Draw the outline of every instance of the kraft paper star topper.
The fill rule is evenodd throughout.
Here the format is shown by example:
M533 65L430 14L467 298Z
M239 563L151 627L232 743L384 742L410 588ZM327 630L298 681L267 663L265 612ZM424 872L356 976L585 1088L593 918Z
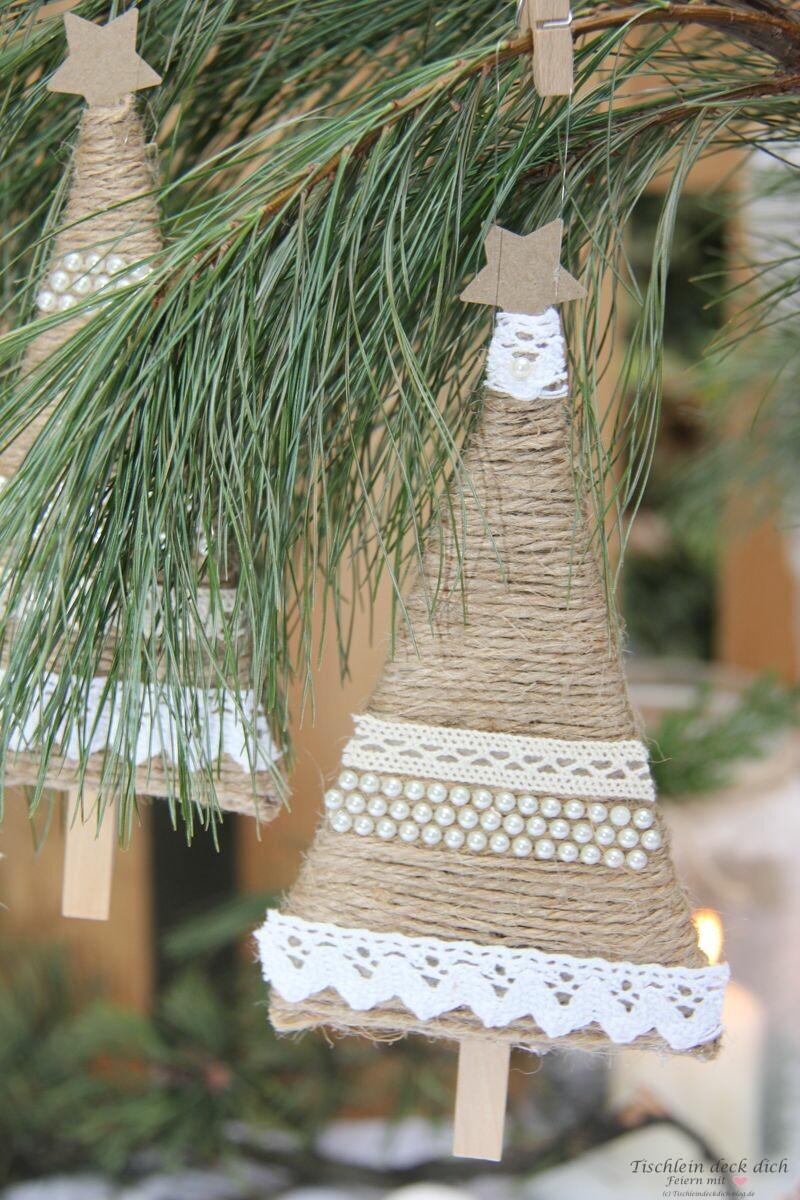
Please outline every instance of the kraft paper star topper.
M49 80L47 87L54 92L83 95L90 106L112 106L129 93L158 85L162 79L136 52L136 38L139 15L137 9L132 9L102 27L70 13L65 14L64 19L69 50L68 58Z

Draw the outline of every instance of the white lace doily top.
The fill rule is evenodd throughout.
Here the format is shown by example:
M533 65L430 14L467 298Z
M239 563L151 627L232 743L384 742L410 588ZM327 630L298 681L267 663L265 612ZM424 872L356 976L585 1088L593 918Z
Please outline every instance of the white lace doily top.
M532 401L545 396L552 397L566 396L568 392L568 379L565 344L558 311L552 307L534 316L498 311L494 333L487 356L486 381L489 388L520 400Z
M274 743L265 717L253 694L245 691L238 705L233 695L222 689L182 688L182 709L176 712L173 688L170 694L156 686L141 687L138 712L134 714L137 733L133 760L137 766L159 756L172 763L177 762L179 743L187 752L189 770L198 770L223 758L230 759L244 771L266 771L283 753ZM78 761L83 753L113 752L120 738L123 718L122 683L109 690L106 678L98 677L92 680L86 699L84 718L79 729L73 727L65 739L63 732L55 738L61 754L69 761ZM34 752L38 747L42 718L47 704L59 684L59 675L50 672L42 681L26 722L12 731L9 745L12 752ZM192 714L193 729L188 728L188 714Z
M645 745L635 739L615 741L557 739L504 734L403 722L389 722L368 714L355 715L355 732L343 751L342 762L350 768L381 773L396 773L452 782L507 788L518 791L546 792L565 797L615 797L652 801L655 796Z
M674 1051L687 1051L720 1035L723 995L729 972L727 965L693 969L589 959L459 941L376 932L307 921L272 911L256 935L264 977L289 1003L298 1003L330 987L357 1013L397 999L422 1022L460 1008L468 1008L486 1028L500 1028L529 1017L550 1038L560 1037L595 1024L615 1043L626 1044L649 1032L657 1032Z

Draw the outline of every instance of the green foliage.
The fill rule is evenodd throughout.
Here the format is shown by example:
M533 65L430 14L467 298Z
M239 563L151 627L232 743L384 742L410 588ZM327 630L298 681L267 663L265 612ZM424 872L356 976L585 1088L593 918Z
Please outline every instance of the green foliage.
M514 5L403 2L386 13L367 0L309 0L307 4L164 0L142 4L143 53L167 78L147 101L162 132L166 252L148 281L117 294L47 365L0 394L0 445L7 445L46 403L58 406L20 472L0 497L3 599L0 635L9 662L0 689L0 744L30 715L44 663L59 658L74 684L50 696L40 732L46 746L78 727L106 630L114 626L119 647L106 677L122 686L120 727L102 794L122 793L122 827L135 791L130 762L142 705L138 685L156 672L147 608L159 610L169 702L189 729L198 721L180 686L214 683L192 637L200 581L221 608L215 564L237 559L241 576L227 640L230 667L234 624L244 615L253 629L253 666L244 685L264 697L275 730L284 733L286 684L313 663L311 610L330 598L343 669L349 656L353 605L371 597L384 571L398 584L418 558L426 526L460 501L458 489L442 494L475 411L470 401L492 314L460 305L456 295L480 263L482 239L491 220L527 232L564 209L567 266L582 264L590 299L569 316L577 376L578 472L590 482L597 516L636 511L650 467L659 420L665 287L678 200L688 171L701 155L733 145L765 145L800 134L793 18L771 4L743 3L745 37L727 5L687 56L676 42L669 7L647 10L655 25L629 40L623 25L586 27L598 5L577 4L577 96L544 103L532 89L525 44L511 41ZM60 195L52 198L77 110L46 93L43 81L64 53L60 21L38 20L36 4L5 22L0 43L4 185L0 190L3 317L0 370L10 385L20 356L45 323L29 320L34 282L58 219ZM601 303L604 281L629 297L635 319L616 387L629 398L604 431L593 403L598 376L617 328ZM622 234L640 197L663 170L670 171L646 282L627 269ZM180 747L177 782L184 816L215 793L213 776L191 783L186 748ZM86 16L106 15L107 5L88 0L78 8ZM786 35L769 39L760 28L782 20ZM656 89L627 86L652 74ZM197 810L214 821L215 805Z
M117 1176L150 1165L164 1168L219 1163L236 1152L235 1129L249 1130L256 1142L261 1132L291 1133L306 1150L320 1127L343 1109L361 1106L372 1079L383 1110L401 1116L406 1110L442 1114L450 1104L451 1064L427 1045L377 1046L352 1038L329 1046L321 1037L277 1038L268 1023L263 988L247 954L231 978L221 978L207 963L214 950L252 926L254 903L263 911L263 898L240 898L225 909L227 932L223 937L216 913L197 919L176 931L167 946L182 966L159 998L152 1017L138 1015L74 984L62 953L46 947L3 946L0 952L0 1183L58 1172L95 1169Z
M772 735L800 724L800 686L783 685L767 676L756 681L745 690L732 708L716 713L711 706L712 693L709 688L700 689L696 700L690 707L666 713L652 736L652 770L658 794L675 798L687 798L724 787L730 783L735 764L762 757Z

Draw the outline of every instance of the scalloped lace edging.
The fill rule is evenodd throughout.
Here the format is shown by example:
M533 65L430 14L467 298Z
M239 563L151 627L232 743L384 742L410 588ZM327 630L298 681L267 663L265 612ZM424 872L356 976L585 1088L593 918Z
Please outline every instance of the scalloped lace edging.
M423 1021L460 1008L469 1008L486 1028L499 1028L530 1017L549 1038L558 1038L597 1023L613 1043L624 1044L655 1030L674 1051L685 1051L713 1040L721 1033L722 1002L730 969L725 965L697 969L616 962L425 937L385 934L308 921L271 911L256 935L264 978L287 1001L294 1004L332 987L356 1013L395 999Z
M251 691L243 692L238 702L228 690L183 687L181 708L176 712L174 692L153 685L140 688L133 762L138 766L159 756L175 764L182 749L190 770L196 771L223 758L230 759L245 772L267 771L282 755L282 751L274 742L261 707ZM57 754L68 760L77 762L83 754L114 752L123 732L122 684L118 683L109 691L107 678L97 677L91 681L80 726L72 727L65 739L63 728L56 735ZM12 730L8 746L12 753L29 753L38 750L42 722L49 702L60 682L59 674L51 672L42 679L35 702L31 706L25 721ZM130 704L127 709L128 722L131 717ZM6 673L0 669L0 681Z
M568 395L568 380L565 343L557 310L552 307L539 315L527 315L500 311L497 315L495 329L487 356L486 383L492 390L507 394L516 399L532 401L544 397L562 397Z

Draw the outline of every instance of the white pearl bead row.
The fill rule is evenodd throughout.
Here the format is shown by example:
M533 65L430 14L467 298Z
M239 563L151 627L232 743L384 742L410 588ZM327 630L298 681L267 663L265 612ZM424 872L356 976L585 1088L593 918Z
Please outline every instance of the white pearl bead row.
M626 804L585 803L578 799L561 800L552 796L517 795L511 792L425 782L346 769L341 772L335 785L325 793L324 804L333 831L413 843L482 852L560 861L643 870L648 861L648 853L659 849L662 843L651 805L632 809Z
M66 311L88 296L109 289L114 289L143 281L153 272L150 264L140 264L126 274L128 263L123 256L115 253L105 256L94 251L69 253L53 266L37 296L37 306L41 312Z

